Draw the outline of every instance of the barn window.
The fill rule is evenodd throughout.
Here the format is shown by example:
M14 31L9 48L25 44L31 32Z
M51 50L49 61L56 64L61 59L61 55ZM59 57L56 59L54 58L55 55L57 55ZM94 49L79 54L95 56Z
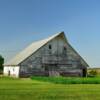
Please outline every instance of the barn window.
M63 54L66 55L67 53L67 49L64 45L63 50Z
M52 49L52 47L53 46L49 45L49 49Z

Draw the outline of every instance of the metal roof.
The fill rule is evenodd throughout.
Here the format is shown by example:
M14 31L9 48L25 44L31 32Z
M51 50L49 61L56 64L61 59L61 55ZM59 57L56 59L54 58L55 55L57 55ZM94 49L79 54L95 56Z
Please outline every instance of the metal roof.
M62 34L63 34L66 39L65 33L64 35L64 32L60 32L48 38L35 42L34 42L26 48L12 59L3 65L6 66L17 66L18 65L26 59L33 54L39 49L47 43L58 36ZM69 43L68 44L72 49L82 60L87 67L89 67L89 66L83 58L75 51ZM66 40L67 42L67 39Z
M11 65L15 66L19 64L24 60L34 53L35 52L44 45L48 42L53 39L59 35L63 33L64 35L64 32L59 32L61 33L58 33L50 37L43 40L42 40L35 42L34 42L26 48L12 59L4 64L5 66L8 65L10 66Z

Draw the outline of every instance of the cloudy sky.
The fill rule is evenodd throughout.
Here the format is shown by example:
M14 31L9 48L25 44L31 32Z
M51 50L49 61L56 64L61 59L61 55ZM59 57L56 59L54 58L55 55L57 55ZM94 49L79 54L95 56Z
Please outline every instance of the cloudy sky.
M5 57L6 61L7 60L13 57L17 53L22 50L34 41L42 39L52 35L58 32L63 31L65 32L68 39L70 43L79 53L87 62L91 67L100 67L100 0L0 0L0 54Z

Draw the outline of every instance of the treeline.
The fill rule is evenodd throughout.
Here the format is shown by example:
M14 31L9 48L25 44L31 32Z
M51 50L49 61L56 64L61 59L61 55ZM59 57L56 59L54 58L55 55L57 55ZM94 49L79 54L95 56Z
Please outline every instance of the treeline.
M3 69L4 59L0 54L0 73L2 73Z

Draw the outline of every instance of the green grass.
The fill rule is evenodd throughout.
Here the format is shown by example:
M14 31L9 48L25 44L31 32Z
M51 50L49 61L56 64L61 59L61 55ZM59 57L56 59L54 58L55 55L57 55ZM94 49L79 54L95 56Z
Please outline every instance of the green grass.
M46 82L35 79L34 80L28 79L17 79L5 77L0 77L0 100L100 100L100 84L57 84L50 82L46 81Z
M78 77L36 77L35 76L31 77L32 80L36 80L40 81L49 82L57 84L100 84L100 77L93 77L89 78L91 77L84 78L80 77L82 78Z

